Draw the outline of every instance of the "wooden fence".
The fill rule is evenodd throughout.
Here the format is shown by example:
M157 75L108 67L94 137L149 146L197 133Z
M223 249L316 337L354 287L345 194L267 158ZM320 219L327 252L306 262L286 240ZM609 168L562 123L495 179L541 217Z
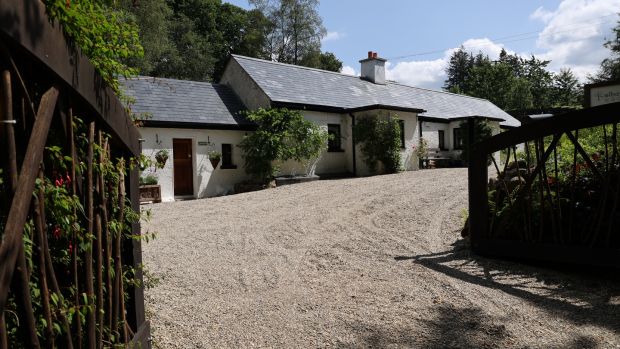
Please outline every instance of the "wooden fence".
M104 83L88 60L67 40L58 24L49 20L42 2L35 0L2 0L0 4L0 170L0 229L2 239L0 249L0 349L15 345L30 347L96 348L115 345L149 347L149 324L145 319L141 261L141 233L136 214L139 210L138 171L130 164L140 153L139 134L117 97Z
M620 103L614 103L543 119L503 133L472 146L469 174L469 231L473 250L480 254L497 257L620 267L620 168L620 152L618 148L618 123L620 119ZM498 163L491 155L500 151L503 163Z

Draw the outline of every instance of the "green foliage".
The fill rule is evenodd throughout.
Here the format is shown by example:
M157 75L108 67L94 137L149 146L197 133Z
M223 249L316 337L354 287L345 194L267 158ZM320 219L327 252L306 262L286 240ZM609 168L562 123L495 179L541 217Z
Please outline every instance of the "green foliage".
M301 60L299 64L303 66L336 72L340 72L343 66L342 61L338 60L338 59L333 53L329 52L324 53L317 50L308 54Z
M272 26L267 38L267 50L270 57L279 62L298 64L308 55L320 50L321 39L327 34L318 11L319 0L249 0L249 2L262 12L270 21Z
M121 7L131 13L139 27L140 40L144 46L145 54L143 58L130 60L144 75L201 81L219 80L227 60L230 54L235 54L268 59L265 49L267 36L272 24L259 10L246 10L220 0L120 0Z
M501 108L506 110L543 109L555 106L581 106L580 87L572 72L568 69L563 69L556 75L546 69L551 61L541 60L533 56L527 59L516 55L510 55L503 49L497 60L493 60L481 53L475 55L466 51L462 47L451 55L449 64L446 70L447 78L444 85L444 89L451 92L487 99Z
M48 322L43 310L45 295L43 290L39 260L43 243L38 237L38 233L32 217L25 223L23 237L25 254L29 270L29 282L34 316L40 341L43 347L51 347L47 335L47 326L50 326L57 345L63 346L64 329L61 315L65 316L72 325L71 330L75 331L75 323L79 321L85 330L87 315L95 311L96 298L88 297L84 292L84 284L80 283L80 293L73 281L74 272L73 265L75 261L80 279L84 280L83 270L86 266L85 252L94 250L93 238L95 233L88 230L88 214L83 204L84 197L74 192L73 185L80 180L86 183L86 165L83 160L87 158L88 141L87 136L87 128L81 120L75 118L74 129L77 156L75 166L76 176L72 176L73 157L68 156L64 131L54 127L50 132L44 154L44 161L41 167L45 171L43 177L37 179L33 196L33 204L41 199L45 208L42 215L46 218L42 233L48 247L60 292L56 292L50 288L48 297L51 315L51 323ZM149 234L133 235L132 224L142 219L141 213L133 211L128 197L122 197L119 191L121 174L126 175L129 168L124 158L111 158L105 148L95 143L93 171L94 178L104 177L104 189L107 199L107 220L102 220L102 232L109 232L107 237L111 239L120 236L124 242L131 239L153 237ZM16 295L10 294L5 311L9 347L23 348L23 319L19 319ZM103 328L106 345L112 347L123 344L121 337L104 324ZM136 277L123 279L125 289L137 283ZM0 202L0 217L7 212L6 203ZM131 266L123 263L122 268L129 273L135 269ZM7 188L0 185L0 195L8 195ZM113 278L115 261L110 260L111 267L109 271ZM95 213L103 215L100 206L95 204ZM103 134L103 143L111 141L108 135ZM108 297L110 290L104 287L104 297ZM121 220L121 202L123 202L123 219ZM50 286L50 275L47 273L47 285ZM76 303L76 297L80 299L80 304ZM77 338L73 331L72 337Z
M248 113L247 118L258 125L256 131L244 137L240 145L243 152L246 172L261 181L270 180L280 169L273 162L292 160L303 163L316 159L326 150L328 137L327 132L312 122L305 119L299 111L284 109L261 109Z
M611 51L610 57L606 58L601 62L601 66L598 72L593 76L589 76L590 82L599 82L615 80L620 80L620 21L618 21L615 27L612 29L613 33L613 38L608 41L603 45Z
M213 150L208 152L208 157L210 160L214 160L218 161L221 159L222 155L222 153L218 151Z
M553 96L554 106L578 106L583 104L583 89L577 78L570 69L561 69L559 73L555 75L554 79L552 95Z
M419 160L420 159L425 159L428 155L428 141L424 138L420 138L418 146L415 149L415 153Z
M474 135L473 144L489 138L492 136L492 130L488 123L487 119L474 118ZM461 122L460 127L462 131L463 143L463 147L460 156L461 160L466 164L469 163L469 157L470 151L469 147L470 143L468 128L468 120Z
M97 71L103 78L115 91L119 92L118 76L128 77L138 72L124 62L139 58L144 54L139 39L137 27L132 18L126 11L115 7L107 1L89 0L73 0L69 2L64 0L44 0L49 14L61 24L65 33L81 50L89 59Z
M379 162L383 164L383 168L386 173L395 173L402 170L401 161L401 152L400 129L397 118L393 117L383 118L375 116L361 118L357 121L354 127L353 132L356 144L361 144L361 148L365 162L372 174L377 172L377 166Z
M148 176L144 176L140 177L139 182L140 185L155 185L158 183L158 179L156 176L152 175L146 175Z

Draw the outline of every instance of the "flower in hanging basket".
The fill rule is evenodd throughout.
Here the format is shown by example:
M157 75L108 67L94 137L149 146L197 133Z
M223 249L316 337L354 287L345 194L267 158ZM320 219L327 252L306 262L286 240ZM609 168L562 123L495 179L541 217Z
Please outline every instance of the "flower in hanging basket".
M162 169L163 169L169 156L169 154L167 150L165 149L160 149L155 155L156 163L156 167Z
M222 156L222 153L218 151L209 151L208 154L209 159L214 169L216 168L220 161Z

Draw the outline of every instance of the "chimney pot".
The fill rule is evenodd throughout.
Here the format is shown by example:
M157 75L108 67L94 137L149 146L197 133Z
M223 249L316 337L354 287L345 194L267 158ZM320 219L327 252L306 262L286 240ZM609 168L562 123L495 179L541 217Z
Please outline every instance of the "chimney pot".
M373 52L372 57L373 58L375 58L376 60L377 56L377 52Z
M369 59L372 58L373 54L373 51L368 51L368 57Z

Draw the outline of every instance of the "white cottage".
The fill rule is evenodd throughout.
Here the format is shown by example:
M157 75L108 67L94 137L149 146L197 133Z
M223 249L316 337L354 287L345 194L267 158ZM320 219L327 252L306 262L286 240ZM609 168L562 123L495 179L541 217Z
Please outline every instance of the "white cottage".
M141 131L144 140L142 153L151 157L160 149L168 149L171 155L164 169L156 171L162 190L162 199L167 202L179 197L204 197L231 193L235 184L247 178L244 172L240 150L236 147L246 132L251 132L252 124L245 120L240 112L245 109L254 110L259 108L284 107L302 111L305 117L321 126L335 136L327 151L321 158L315 170L318 175L368 175L359 146L353 147L352 127L359 118L378 115L397 117L401 122L403 168L416 171L419 162L414 152L421 136L428 141L432 157L441 159L456 158L462 143L462 131L459 127L462 121L472 117L488 119L495 134L503 128L520 126L518 121L487 100L409 86L385 80L385 60L370 51L368 57L360 61L362 75L358 77L332 72L234 55L229 60L219 84L142 77L125 82L126 92L137 100L133 110L150 114ZM218 150L224 154L222 165L214 170L207 158L208 150ZM289 163L282 167L283 174L301 171L297 164Z

